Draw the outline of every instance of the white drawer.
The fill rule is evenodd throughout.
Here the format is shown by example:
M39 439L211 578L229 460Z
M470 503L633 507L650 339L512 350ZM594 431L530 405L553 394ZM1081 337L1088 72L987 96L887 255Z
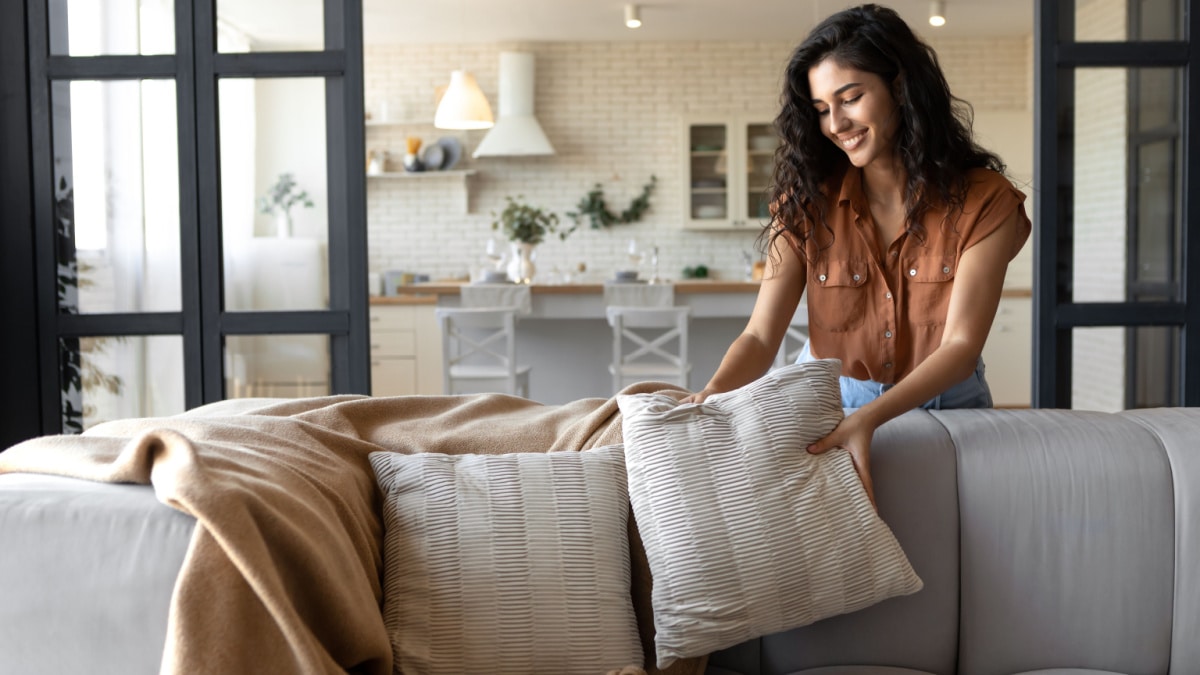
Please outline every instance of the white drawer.
M389 396L412 395L417 393L415 360L402 358L371 358L372 396Z
M372 329L370 340L370 353L372 358L381 357L401 357L416 358L416 336L413 330L395 331L380 331Z
M385 331L402 330L412 330L416 315L413 306L371 306L369 312L369 321L372 332L379 330Z

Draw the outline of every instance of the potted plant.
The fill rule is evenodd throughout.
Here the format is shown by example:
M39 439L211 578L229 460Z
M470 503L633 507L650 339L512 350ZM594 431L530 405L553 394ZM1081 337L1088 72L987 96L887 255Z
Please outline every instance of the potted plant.
M512 196L506 197L506 206L499 214L493 213L492 229L501 231L512 243L512 254L508 269L509 279L518 283L531 283L536 271L534 262L536 246L544 241L547 235L556 233L559 219L557 214L522 202L523 197L519 195L515 200Z
M292 229L292 223L290 209L297 204L309 209L315 205L305 190L300 189L292 173L286 172L280 174L276 182L259 201L260 212L268 214L274 214L276 221L276 232L278 237L290 237Z

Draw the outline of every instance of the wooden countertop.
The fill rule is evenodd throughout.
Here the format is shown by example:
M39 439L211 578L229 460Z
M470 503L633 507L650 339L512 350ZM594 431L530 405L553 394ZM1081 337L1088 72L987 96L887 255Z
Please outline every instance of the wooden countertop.
M438 295L458 295L465 282L438 281L396 287L398 295L385 297L375 296L370 297L370 303L380 305L412 305L437 304ZM686 280L673 283L677 293L757 293L760 282L705 280ZM604 283L590 283L588 284L563 284L559 285L535 284L531 286L531 294L538 295L603 294ZM1006 298L1017 297L1031 297L1032 293L1031 289L1005 289L1001 295Z
M438 296L435 294L427 294L423 295L411 294L405 294L394 296L385 297L379 296L371 296L369 299L369 304L374 305L437 305Z
M437 295L456 295L460 293L460 289L466 282L439 281L397 286L397 296L380 297L373 296L370 302L374 304L419 304L413 301L422 298L435 303ZM673 281L676 293L757 293L760 285L758 282L705 280ZM604 283L589 283L585 284L531 284L531 294L539 295L603 294Z

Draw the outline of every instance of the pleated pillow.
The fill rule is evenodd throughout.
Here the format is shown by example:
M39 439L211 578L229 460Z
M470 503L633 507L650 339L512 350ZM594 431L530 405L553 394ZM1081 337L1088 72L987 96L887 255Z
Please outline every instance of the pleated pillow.
M834 615L855 611L893 596L914 593L923 586L887 525L876 515L845 449L810 456L805 447L833 430L843 417L839 389L840 361L829 359L785 366L738 390L711 396L702 404L679 404L671 397L655 394L620 395L629 490L636 523L646 551L653 582L652 595L657 666L664 669L677 659L704 655L764 635L792 629Z
M631 599L627 522L629 506L622 451L619 445L578 452L478 455L372 453L369 457L384 496L384 618L394 654L394 672L409 674L541 673L593 675L644 662Z

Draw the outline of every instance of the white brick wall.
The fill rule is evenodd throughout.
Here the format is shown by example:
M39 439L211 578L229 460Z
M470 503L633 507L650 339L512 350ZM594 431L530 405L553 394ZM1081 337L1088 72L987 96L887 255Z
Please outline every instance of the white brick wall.
M683 266L704 263L725 279L742 276L741 250L754 248L755 233L701 233L682 230L681 126L684 116L764 111L774 116L784 65L793 45L775 43L668 42L658 43L538 43L523 44L367 46L365 54L365 105L376 114L385 100L390 117L416 121L412 125L368 128L368 149L387 148L398 165L406 135L416 135L428 143L447 133L432 128L436 88L445 85L453 68L470 70L496 110L498 52L507 50L532 51L536 57L535 113L558 153L552 157L471 159L469 155L485 132L454 132L467 146L461 167L479 171L472 178L371 179L367 190L371 270L400 269L441 277L464 276L480 266L484 240L491 235L491 212L501 209L506 195L523 195L527 201L560 213L571 210L595 182L603 185L611 210L623 210L652 174L659 178L651 209L641 222L600 231L581 228L565 242L551 240L540 248L540 272L585 258L596 275L605 275L622 262L625 241L631 236L660 247L661 273L677 278ZM1023 39L947 40L933 42L954 92L978 108L1031 110L1030 41Z

